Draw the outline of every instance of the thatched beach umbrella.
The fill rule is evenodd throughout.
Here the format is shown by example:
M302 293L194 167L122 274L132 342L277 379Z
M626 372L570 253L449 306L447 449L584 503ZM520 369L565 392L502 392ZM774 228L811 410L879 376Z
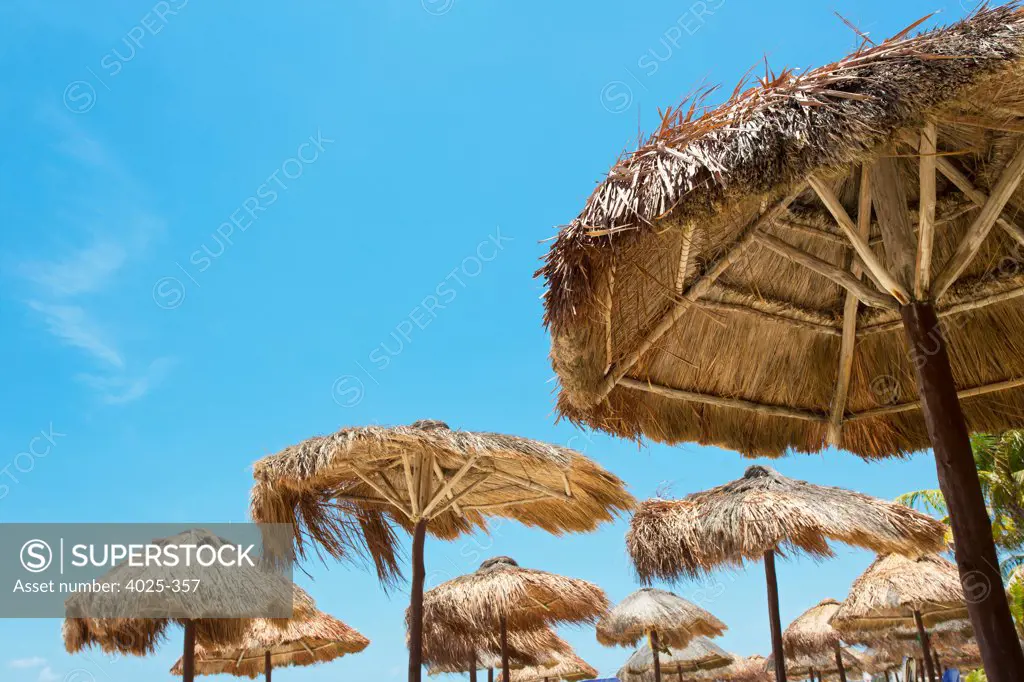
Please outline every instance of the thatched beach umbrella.
M195 653L195 671L201 675L226 674L254 678L263 673L266 682L271 682L273 668L304 666L330 661L348 654L358 653L368 646L369 640L350 626L318 610L310 614L290 619L284 628L265 618L252 621L241 641L229 647L213 647L197 643ZM171 669L173 675L183 675L184 659L179 659Z
M695 636L717 637L722 635L727 628L724 624L706 610L668 591L652 588L643 588L633 593L602 616L596 627L597 640L603 645L634 646L643 638L649 638L649 645L654 654L654 674L656 682L661 682L660 660L657 655L660 647L684 648Z
M825 668L817 666L818 671L834 669L842 682L847 682L846 670L844 664L842 638L829 622L840 606L838 600L826 599L804 613L791 623L783 633L782 640L788 668L791 661L801 656L812 656L833 655L833 665Z
M925 667L931 680L937 680L927 628L946 621L963 620L967 615L967 604L956 566L938 555L926 555L915 560L897 555L879 556L854 582L849 595L831 619L832 625L841 633L847 632L884 631L899 628L914 627L920 641Z
M785 681L784 659L775 564L776 552L790 553L803 552L815 557L832 557L828 542L832 540L875 550L917 554L942 548L945 526L935 519L901 505L840 488L815 485L786 477L767 467L750 466L742 479L674 501L650 500L643 502L633 517L627 537L627 547L640 578L646 582L654 578L669 580L696 576L724 565L741 566L744 562L764 560L768 591L769 612L776 672L779 682Z
M786 654L786 666L787 674L797 679L811 678L821 680L825 677L835 676L839 679L846 680L846 674L860 672L864 666L864 661L851 649L847 647L840 647L838 651L827 649L810 654L802 653ZM774 657L769 657L765 668L770 669L774 667Z
M664 674L669 675L673 673L681 680L698 673L723 669L734 661L735 657L705 637L695 637L684 647L679 649L669 648L662 649L659 655L661 669ZM628 659L623 669L630 674L635 675L653 674L655 655L648 642L644 642Z
M484 561L477 571L446 581L428 591L423 598L423 614L426 622L443 624L444 628L470 638L479 633L497 633L500 641L503 671L507 680L509 675L508 638L509 632L534 630L562 623L593 623L607 610L608 602L603 591L591 583L538 570L520 567L513 559L501 556ZM406 620L411 619L411 608Z
M410 601L409 682L421 680L422 606L424 576L423 549L427 532L446 540L486 527L486 516L510 518L555 533L592 530L634 504L621 481L576 451L529 439L497 434L456 431L439 421L420 421L408 426L346 428L332 435L313 438L258 461L254 467L255 484L252 496L252 517L258 521L288 523L295 527L295 540L300 556L310 541L337 557L346 557L354 544L364 542L377 565L379 574L386 578L398 570L392 523L412 533L412 580Z
M747 657L734 657L733 662L728 665L718 668L687 672L683 679L687 682L771 682L772 676L767 669L768 661L763 656L754 655Z
M195 671L196 639L217 646L230 646L242 640L254 619L246 617L230 617L226 615L259 611L289 613L294 617L308 616L314 612L313 600L282 576L267 570L242 566L227 569L191 567L183 560L172 566L167 562L159 566L137 567L126 561L107 572L97 582L119 585L118 591L79 592L66 601L67 616L62 629L65 647L70 654L97 645L107 652L143 656L153 653L173 623L184 629L182 673L185 682L193 682ZM220 548L231 543L204 530L190 530L174 536L153 541L153 545L163 548L171 545ZM165 585L165 590L123 589L129 584L149 583ZM286 628L289 618L267 619L269 627ZM191 584L198 581L197 588L172 592L172 585Z
M498 631L469 632L464 629L455 630L433 621L427 620L424 625L423 660L428 667L428 674L469 672L471 681L476 680L476 670L502 667L501 637ZM557 655L571 653L571 646L546 627L527 630L514 630L507 632L506 639L510 669L551 665L555 664Z
M515 670L508 674L503 673L498 679L502 682L509 680L513 682L575 682L595 678L599 672L573 652L569 652L558 655L554 666L546 667L531 667Z
M879 45L866 38L852 55L815 70L766 72L756 83L741 82L722 106L707 108L707 92L666 112L656 132L635 152L621 157L575 219L558 234L541 272L547 283L545 320L552 333L552 362L562 384L557 409L569 420L622 436L667 442L698 441L766 457L838 446L866 458L898 456L933 446L941 489L948 503L960 574L999 584L998 560L967 434L1019 428L1024 420L1024 279L1018 249L1024 242L1024 224L1015 216L1024 200L1019 184L1024 172L1024 15L1016 4L981 8L962 23L912 36L915 25ZM1024 679L1024 657L1013 645L1015 634L1005 595L995 590L969 607L992 682Z

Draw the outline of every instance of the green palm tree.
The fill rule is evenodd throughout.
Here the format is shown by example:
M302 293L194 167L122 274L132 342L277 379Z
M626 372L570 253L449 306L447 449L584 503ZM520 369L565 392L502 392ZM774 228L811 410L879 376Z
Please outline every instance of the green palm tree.
M982 488L992 521L994 538L1003 555L1002 570L1007 577L1017 568L1024 565L1024 471L1024 430L1013 430L1000 434L974 434L971 439L975 462ZM937 514L949 525L948 508L941 492L933 488L909 492L896 498L901 503Z

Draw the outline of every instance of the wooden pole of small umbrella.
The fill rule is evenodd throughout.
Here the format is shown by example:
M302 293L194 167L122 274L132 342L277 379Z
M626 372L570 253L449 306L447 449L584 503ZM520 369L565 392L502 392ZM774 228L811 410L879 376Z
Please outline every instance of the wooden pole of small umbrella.
M409 682L421 682L423 627L423 597L425 576L424 549L427 520L421 519L416 522L414 529L412 547L412 579L410 599L409 674Z
M911 350L924 419L934 451L940 487L949 509L957 563L962 580L973 582L964 589L975 588L967 597L967 607L989 682L1016 682L1024 675L1024 653L1017 638L1009 606L1002 589L1002 582L988 514L972 452L967 426L958 398L944 339L933 303L915 302L901 308L903 324Z
M941 664L938 652L933 650L933 657L935 670L937 678L941 680L943 672L943 668Z
M196 634L195 625L192 620L186 620L184 626L184 637L182 667L182 676L183 682L194 682L195 670L195 654Z
M272 663L271 654L270 650L267 650L264 657L265 661L265 678L266 682L271 682L272 672Z
M500 635L501 657L503 676L502 678L504 682L508 682L511 680L510 673L510 667L507 637L507 620L505 616L501 616L500 621Z
M934 668L929 636L924 626L920 611L914 610L914 618L922 650L924 668L927 674L928 679L932 682L938 682Z
M651 630L649 633L649 645L652 651L655 682L661 682L661 667L660 662L658 638L656 630Z
M470 656L469 676L470 682L477 682L477 664L476 653L477 652L473 651Z
M494 678L493 674L494 672L493 668L488 668L488 682L494 682Z
M836 641L834 650L836 663L838 671L840 682L847 682L847 678L844 663L842 659L842 650L840 644Z
M775 563L775 553L772 549L764 553L764 561L767 585L768 603L776 682L787 682L783 647L782 630L779 602L778 586Z

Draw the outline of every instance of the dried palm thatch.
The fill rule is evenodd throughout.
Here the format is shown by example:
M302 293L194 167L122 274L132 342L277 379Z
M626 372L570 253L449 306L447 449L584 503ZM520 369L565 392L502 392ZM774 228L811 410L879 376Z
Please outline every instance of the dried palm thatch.
M804 613L791 623L783 634L783 646L787 657L818 654L832 651L841 644L841 637L829 622L840 606L838 600L826 599Z
M683 678L686 682L775 682L767 669L767 658L757 655L746 657L735 657L732 663L723 667L710 670L693 671L685 674Z
M694 636L714 637L721 636L727 628L721 621L704 609L668 591L652 588L643 588L631 594L601 617L597 624L596 632L598 641L604 645L636 646L639 641L652 633L656 633L658 643L675 648L685 647Z
M803 679L812 671L826 676L839 673L839 668L833 650L828 650L809 655L803 654L792 656L787 655L786 666L787 673L791 675L796 679ZM861 672L866 664L855 651L846 647L840 647L840 653L843 667L847 673ZM770 656L765 667L771 667L774 659Z
M662 673L681 673L685 677L689 674L703 671L718 670L730 665L735 657L705 637L696 637L683 649L668 649L659 653ZM654 654L649 645L644 643L630 657L624 667L628 673L641 674L654 670Z
M456 631L429 620L425 626L423 645L423 661L430 666L429 674L467 672L472 664L477 668L501 668L501 647L499 631L491 630L469 634L465 631ZM557 655L571 653L571 647L547 627L528 630L514 630L507 633L507 642L510 667L517 668L553 665Z
M509 631L537 629L561 623L595 623L608 607L607 597L600 588L586 581L521 567L511 558L503 556L485 560L477 571L447 581L426 592L424 596L424 617L426 622L444 623L445 627L458 633L497 632L504 622Z
M941 556L929 555L911 559L897 555L885 555L877 558L853 584L849 595L830 621L840 633L900 628L907 629L916 628L915 612L919 613L925 626L930 627L946 621L961 621L967 617L965 597L956 567Z
M791 448L815 453L832 443L869 459L913 452L929 446L912 367L900 329L896 300L915 290L901 246L918 238L910 232L924 221L940 317L945 317L953 371L971 431L1000 431L1018 426L1024 410L1024 280L1018 267L998 267L1024 239L1020 221L1013 219L1024 199L1011 176L1006 214L964 267L946 268L1004 171L1016 174L1020 166L1010 163L1024 130L1024 14L1014 4L982 10L952 26L911 36L920 21L887 42L868 44L835 63L802 73L768 70L750 88L746 77L719 108L710 109L709 89L665 113L661 125L638 150L619 159L577 218L560 231L539 273L547 282L545 319L552 333L552 362L562 385L557 407L562 416L624 437L720 445L753 456L778 456ZM877 221L858 212L862 163L870 170ZM883 242L883 225L905 220L904 243ZM901 204L893 213L886 189L898 181ZM928 125L924 148L917 139Z
M804 552L815 557L832 557L829 539L882 552L917 554L942 549L945 527L935 519L904 506L840 488L820 486L788 478L766 467L750 466L742 479L674 501L653 499L642 503L633 517L627 536L627 547L641 580L655 579L676 580L682 576L693 577L722 565L741 565L745 561L760 561L767 551Z
M283 576L258 568L206 569L185 566L183 561L176 566L134 567L125 561L104 574L97 582L123 585L140 580L161 580L167 585L198 578L202 580L202 589L175 594L172 602L166 594L150 591L78 592L66 601L67 618L63 630L66 649L72 653L97 645L105 651L142 656L152 653L162 640L172 623L192 628L200 639L215 645L230 645L240 640L251 622L250 618L226 616L262 610L281 613L282 617L272 621L281 627L287 623L286 614L305 614L313 610L312 600ZM174 536L153 541L156 546L179 545L211 546L216 549L231 543L204 530L190 530ZM147 614L147 617L129 617L130 614Z
M196 673L202 675L225 674L253 678L265 673L268 664L275 668L310 665L330 661L345 655L360 652L368 646L369 640L351 627L323 612L317 611L310 615L291 619L284 629L266 619L253 620L239 644L226 648L209 647L197 642L196 651ZM170 670L173 675L183 675L183 662L180 658Z
M559 655L555 665L550 667L534 667L513 671L507 677L503 674L498 677L499 682L503 682L507 679L513 682L574 682L595 678L599 672L573 652L568 653Z

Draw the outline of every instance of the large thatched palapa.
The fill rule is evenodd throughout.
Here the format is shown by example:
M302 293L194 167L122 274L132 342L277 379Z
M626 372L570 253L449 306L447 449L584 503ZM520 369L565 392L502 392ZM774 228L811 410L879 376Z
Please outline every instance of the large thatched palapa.
M228 615L261 611L283 617L265 619L269 627L281 629L288 625L287 613L294 617L310 616L316 610L310 597L284 577L269 570L242 566L229 569L186 567L185 562L140 568L123 561L97 580L122 586L135 581L161 580L167 586L200 579L200 589L172 593L169 587L165 592L138 590L78 592L66 601L67 616L61 628L66 650L72 654L97 645L105 652L139 656L152 655L173 624L183 627L183 682L192 682L195 674L195 654L197 640L220 646L230 646L242 640L254 618ZM232 543L205 530L193 529L170 537L154 540L152 544L163 547L170 545L208 546L217 549Z
M929 679L936 680L929 636L926 629L947 621L961 621L967 617L966 601L956 566L938 555L926 555L915 560L896 555L879 556L854 582L848 597L832 617L832 624L840 632L859 632L914 628L917 634Z
M933 445L952 523L960 572L998 582L997 558L969 444L968 431L1002 431L1024 422L1024 280L1019 263L1024 230L1016 215L1024 199L1019 184L1024 174L1024 15L1016 3L982 10L947 28L911 35L920 22L879 45L865 39L860 49L832 64L802 73L768 70L754 88L741 83L723 105L709 110L702 96L666 113L659 128L636 152L622 157L553 244L541 273L547 281L546 320L553 336L551 358L562 385L557 408L568 419L626 437L722 445L750 455L778 456L791 449L815 453L833 444L867 458L904 455ZM969 606L992 682L1024 678L1024 656L1011 652L1014 634L1006 597L994 589L987 601Z
M769 596L769 610L776 674L780 682L785 679L775 564L775 553L802 551L816 557L831 557L830 540L877 550L915 554L942 549L945 525L911 508L840 488L815 485L791 479L763 466L750 466L742 479L674 501L650 500L643 502L633 517L627 537L627 547L640 578L646 582L656 578L673 581L683 577L695 577L719 567L764 560Z
M421 681L423 565L423 546L427 532L446 540L486 527L486 516L505 517L554 533L589 531L634 505L622 481L576 451L520 437L490 433L457 431L438 421L420 421L408 426L346 428L332 435L313 438L255 463L251 513L256 521L287 523L295 527L295 543L301 556L309 542L339 559L361 549L373 557L381 579L393 579L399 569L394 524L412 532L412 581L410 601L409 682Z
M369 645L369 640L350 626L321 611L288 620L287 626L281 627L266 619L255 619L249 626L241 642L230 647L221 648L204 646L201 641L196 645L195 658L196 673L202 675L225 674L254 678L263 674L268 682L271 680L271 670L275 668L310 665L330 661L348 654L358 653ZM170 671L175 675L183 675L183 659L179 659Z
M656 682L662 680L658 652L661 646L665 646L682 649L696 636L714 637L721 636L727 628L724 624L706 610L668 591L651 588L642 588L629 596L611 609L598 621L596 629L598 642L607 646L634 646L645 637L649 638L650 647L654 654L654 674Z
M431 589L424 595L423 612L425 622L441 624L443 628L469 640L480 633L497 634L500 638L503 670L507 678L510 668L507 642L509 633L517 630L528 631L563 623L594 623L607 610L608 602L603 591L591 583L538 570L521 567L510 557L501 556L484 561L477 571L447 581Z
M695 637L686 647L679 649L670 648L660 653L661 669L666 674L674 674L685 679L689 675L707 671L719 671L734 662L735 657L705 637ZM621 680L633 676L643 676L654 672L654 654L648 642L644 643L632 654L618 674Z

